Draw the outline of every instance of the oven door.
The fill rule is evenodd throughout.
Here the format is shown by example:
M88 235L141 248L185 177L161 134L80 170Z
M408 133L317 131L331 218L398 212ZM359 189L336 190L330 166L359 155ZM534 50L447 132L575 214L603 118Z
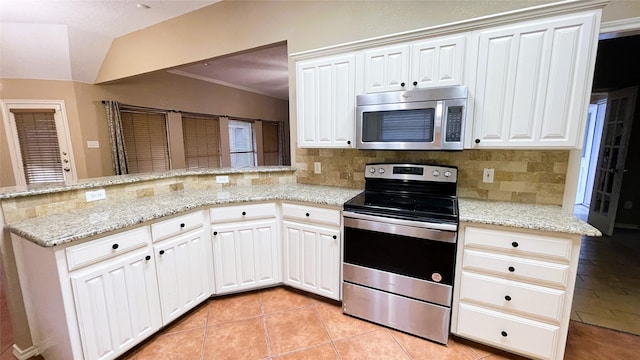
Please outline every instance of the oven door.
M344 211L344 254L343 277L345 282L350 282L446 306L451 306L453 278L455 267L457 231L436 230L401 224L404 221L378 216L363 215Z

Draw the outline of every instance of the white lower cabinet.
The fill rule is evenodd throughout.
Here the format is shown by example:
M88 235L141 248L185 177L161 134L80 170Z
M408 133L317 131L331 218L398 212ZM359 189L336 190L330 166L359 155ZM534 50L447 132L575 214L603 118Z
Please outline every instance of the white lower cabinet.
M208 232L201 226L200 229L183 234L157 243L153 246L157 269L157 275L162 311L163 324L165 325L207 299L211 294L211 280L209 275L211 270L211 252L208 237Z
M154 333L162 325L155 268L149 249L144 248L74 272L70 275L82 344L84 359L111 359L132 347L141 340Z
M339 210L327 209L291 204L283 204L284 278L284 284L336 300L341 300L340 286L341 282L341 249L340 222L341 218Z
M220 294L258 288L279 283L281 279L280 274L280 250L275 219L223 225L214 225L213 230L214 258L214 270L216 278L216 293Z
M259 288L280 283L281 279L281 250L278 229L276 203L267 203L224 207L211 209L213 252L213 259L216 289L216 294L222 294Z
M563 359L580 248L580 235L573 235L519 230L501 227L470 225L462 223L460 227L452 320L452 332L456 335L529 357L540 359Z

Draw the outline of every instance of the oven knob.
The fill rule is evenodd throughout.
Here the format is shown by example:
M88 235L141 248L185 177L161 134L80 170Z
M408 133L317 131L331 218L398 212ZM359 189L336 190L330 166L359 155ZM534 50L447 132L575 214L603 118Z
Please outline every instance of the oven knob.
M377 171L381 174L384 174L385 172L384 168L381 168Z
M440 174L441 173L437 170L434 170L432 174L434 177L438 177Z
M369 172L373 174L374 173L376 172L375 168L371 167L369 170Z
M445 177L449 177L453 174L449 171L446 171L444 174Z

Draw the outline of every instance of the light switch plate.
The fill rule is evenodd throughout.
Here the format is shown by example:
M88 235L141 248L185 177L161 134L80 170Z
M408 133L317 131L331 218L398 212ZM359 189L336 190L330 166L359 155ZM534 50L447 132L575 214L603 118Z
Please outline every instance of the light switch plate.
M97 141L87 141L87 148L99 148L99 142Z

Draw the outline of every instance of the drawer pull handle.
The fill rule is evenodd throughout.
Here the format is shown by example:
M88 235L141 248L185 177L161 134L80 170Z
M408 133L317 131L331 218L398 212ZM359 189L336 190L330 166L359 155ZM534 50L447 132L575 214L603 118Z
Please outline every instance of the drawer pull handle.
M501 335L504 337L507 337L508 335L509 334L505 331L501 331Z
M118 249L119 245L116 243L112 245L112 249L114 250Z
M162 255L166 252L164 250L160 250L159 253L161 255Z
M335 235L331 236L334 238L332 239L337 239L337 236Z
M519 246L518 242L513 242L511 243L512 247L517 248Z
M243 211L242 214L242 216L245 216L246 214L247 213Z
M180 228L184 228L185 226L184 222L183 224L182 222L180 225Z
M304 215L307 217L311 216L310 215L308 212Z
M146 261L149 261L151 258L151 256L147 255L145 258Z
M508 295L506 295L505 298L506 301L510 301L513 299Z
M216 231L214 231L213 234L215 236L219 233Z
M512 266L508 267L508 269L509 272L514 272L515 270L516 269Z

